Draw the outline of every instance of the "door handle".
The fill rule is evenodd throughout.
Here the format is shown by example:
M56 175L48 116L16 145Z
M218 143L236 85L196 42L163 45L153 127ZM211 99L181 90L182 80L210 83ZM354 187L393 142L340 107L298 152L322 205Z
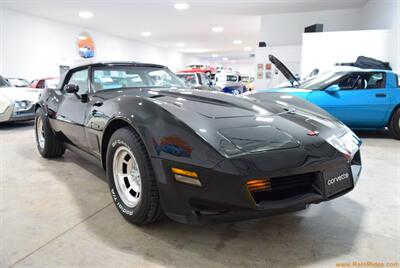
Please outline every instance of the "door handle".
M375 96L378 97L386 97L386 94L384 93L376 93Z
M93 105L93 106L98 107L99 107L103 105L103 102L101 101L96 101Z

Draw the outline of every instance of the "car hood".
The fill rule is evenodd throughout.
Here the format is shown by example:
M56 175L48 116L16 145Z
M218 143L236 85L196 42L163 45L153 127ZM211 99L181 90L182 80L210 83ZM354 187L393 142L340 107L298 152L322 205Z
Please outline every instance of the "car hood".
M299 88L285 87L281 88L277 88L263 89L257 90L257 92L278 92L291 94L292 93L309 93L313 90Z
M149 98L168 111L187 125L222 154L228 157L232 157L242 154L253 153L306 146L311 142L315 148L318 142L323 143L327 142L343 153L352 156L357 152L361 142L349 128L317 106L294 96L278 92L266 93L256 93L243 96L235 96L218 92L211 92L194 90L164 91L154 91ZM347 141L342 142L343 138Z
M39 97L39 90L33 88L11 87L0 87L0 95L1 95L12 101L24 101L37 102Z
M254 92L262 93L260 92L269 93L281 93L293 95L301 98L307 100L309 96L309 94L313 91L311 90L298 88L286 87L284 88L280 88L262 89L258 89ZM251 94L249 93L244 93L247 94Z
M269 55L269 59L271 62L271 63L275 65L277 69L281 72L290 83L294 86L295 83L300 86L300 82L299 81L287 67L279 60L274 56L273 55Z

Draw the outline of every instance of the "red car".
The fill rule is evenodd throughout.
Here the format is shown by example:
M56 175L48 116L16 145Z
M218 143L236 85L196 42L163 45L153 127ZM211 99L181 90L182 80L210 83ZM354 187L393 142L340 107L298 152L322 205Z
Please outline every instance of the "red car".
M46 78L34 80L32 81L30 86L33 88L42 88L40 89L47 88L53 88L59 84L60 79L56 77L49 77L51 78Z
M187 66L187 68L178 72L179 73L204 73L208 75L210 77L214 77L216 73L216 69L213 67L207 66L200 64L194 64Z

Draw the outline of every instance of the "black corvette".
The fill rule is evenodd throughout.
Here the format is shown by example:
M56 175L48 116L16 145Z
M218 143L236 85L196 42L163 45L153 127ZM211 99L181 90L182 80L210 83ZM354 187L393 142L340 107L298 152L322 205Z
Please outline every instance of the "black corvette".
M235 96L222 93L184 89L184 83L164 66L131 62L94 63L75 68L67 72L58 89L44 91L36 107L35 125L37 146L41 155L46 158L61 157L67 148L93 159L103 166L107 173L112 197L121 214L129 221L136 224L148 224L161 218L164 214L179 222L192 223L216 222L261 217L296 210L341 196L354 188L361 170L360 141L346 126L316 106L295 97L279 93L255 93L242 96Z

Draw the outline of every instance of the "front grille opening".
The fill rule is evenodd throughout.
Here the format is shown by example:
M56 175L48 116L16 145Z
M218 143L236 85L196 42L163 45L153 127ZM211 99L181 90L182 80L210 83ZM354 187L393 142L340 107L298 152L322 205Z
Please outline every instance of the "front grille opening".
M210 204L206 201L196 200L191 200L191 204L193 208L193 212L198 216L212 216L224 214L228 213L230 209L234 210L234 208L224 208L224 204Z
M291 176L279 177L270 179L270 188L264 191L251 192L253 198L256 203L264 201L275 201L288 199L296 196L301 195L308 193L315 193L313 185L314 181L317 179L318 173L306 173L308 174L295 175Z

